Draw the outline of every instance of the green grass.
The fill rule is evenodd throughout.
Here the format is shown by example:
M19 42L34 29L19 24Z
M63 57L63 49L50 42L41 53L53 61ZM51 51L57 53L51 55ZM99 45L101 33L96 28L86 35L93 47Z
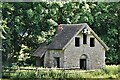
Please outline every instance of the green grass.
M67 78L80 78L78 79L85 78L110 78L108 79L114 78L118 78L118 65L109 65L105 66L103 69L91 70L64 70L50 69L46 69L32 70L15 70L17 71L13 74L11 74L12 77L10 78L52 78L50 79L57 78L62 78L60 79Z

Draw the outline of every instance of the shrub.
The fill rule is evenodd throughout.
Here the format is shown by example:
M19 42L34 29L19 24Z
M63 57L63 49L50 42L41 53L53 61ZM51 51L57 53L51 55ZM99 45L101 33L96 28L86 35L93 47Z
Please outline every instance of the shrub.
M111 75L112 74L116 74L114 75L118 74L118 66L114 65L106 65L108 66L104 66L106 67L102 69L105 73Z

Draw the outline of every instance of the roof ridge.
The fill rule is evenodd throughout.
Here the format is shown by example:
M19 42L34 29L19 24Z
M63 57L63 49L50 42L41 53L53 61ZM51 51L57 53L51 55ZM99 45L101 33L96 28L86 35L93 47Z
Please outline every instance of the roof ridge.
M78 24L59 24L62 25L70 25L68 26L73 25L87 25L87 23L82 23Z

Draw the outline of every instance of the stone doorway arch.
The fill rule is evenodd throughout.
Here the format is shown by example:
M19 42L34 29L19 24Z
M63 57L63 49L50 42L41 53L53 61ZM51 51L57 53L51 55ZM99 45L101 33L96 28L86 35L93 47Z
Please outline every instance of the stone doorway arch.
M80 69L86 70L87 68L88 58L86 54L82 54L80 57Z

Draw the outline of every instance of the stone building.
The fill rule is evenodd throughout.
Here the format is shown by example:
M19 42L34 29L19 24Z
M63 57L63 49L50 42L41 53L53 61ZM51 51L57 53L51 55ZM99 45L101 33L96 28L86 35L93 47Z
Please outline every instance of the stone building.
M53 40L49 45L43 44L34 52L34 56L36 57L36 66L42 66L52 68L50 67L65 68L72 68L89 69L96 69L103 68L103 67L105 64L105 51L109 50L108 49L108 47L106 45L97 35L86 23L82 23L80 24L60 24L58 27L57 33L53 39Z

